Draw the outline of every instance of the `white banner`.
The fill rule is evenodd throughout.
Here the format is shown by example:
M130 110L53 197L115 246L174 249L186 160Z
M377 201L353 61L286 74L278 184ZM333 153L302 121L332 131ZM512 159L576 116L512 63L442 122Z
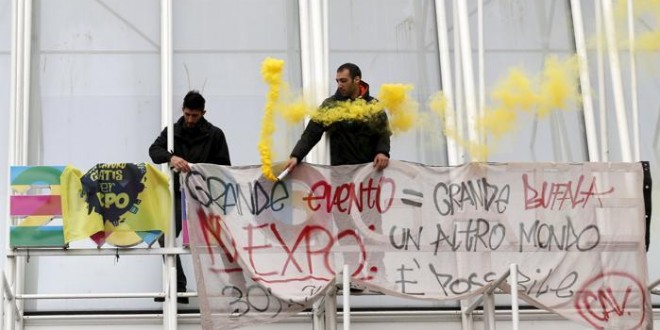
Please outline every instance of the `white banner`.
M642 165L638 163L547 164L543 163L507 164L474 163L459 167L436 167L393 161L386 170L377 173L371 165L341 166L319 166L301 165L283 181L271 182L262 177L259 167L229 167L196 164L181 180L187 199L187 209L203 326L207 329L228 329L251 324L274 321L307 308L325 293L345 264L349 265L353 281L383 294L434 300L461 299L482 293L515 262L519 267L519 296L527 302L596 328L634 329L652 327L651 304L647 289L647 267L644 242L645 224Z

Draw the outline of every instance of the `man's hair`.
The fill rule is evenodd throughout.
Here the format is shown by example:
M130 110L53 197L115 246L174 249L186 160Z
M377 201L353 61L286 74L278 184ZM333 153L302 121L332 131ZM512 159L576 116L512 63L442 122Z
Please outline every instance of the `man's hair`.
M196 90L192 90L188 92L184 98L183 104L183 108L187 108L193 110L205 111L205 100L203 96Z
M356 65L352 63L345 63L345 64L340 65L336 72L340 72L344 70L349 70L349 72L351 79L353 79L358 76L362 77L361 71L359 67Z

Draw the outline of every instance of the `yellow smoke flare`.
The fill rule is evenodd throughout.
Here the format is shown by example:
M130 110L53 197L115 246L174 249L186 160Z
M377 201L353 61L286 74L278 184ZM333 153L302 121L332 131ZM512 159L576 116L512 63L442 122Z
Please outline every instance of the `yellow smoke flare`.
M461 137L453 123L451 126L447 121L449 119L455 117L455 113L451 108L447 98L441 90L432 95L429 100L429 106L431 111L439 117L443 123L442 127L444 135L453 141L462 148L468 151L472 157L477 161L486 161L489 152L486 145L470 141Z
M297 96L291 91L289 86L284 81L281 88L280 96L274 108L275 113L281 116L288 124L295 124L303 121L305 117L311 114L316 108L316 107L304 101L304 100L301 96Z
M497 139L514 130L517 117L517 113L509 108L504 107L486 111L485 114L477 119L477 126L484 132L490 133L492 135Z
M429 102L430 109L443 119L444 119L447 113L448 109L448 99L441 90L432 95Z
M413 87L412 85L396 84L385 84L381 86L380 92L378 97L385 108L388 109L391 116L390 121L390 125L393 132L405 132L414 126L418 117L418 103L413 100L409 94Z
M311 114L316 108L306 103L301 99L293 101L289 103L278 102L275 106L275 112L279 114L287 123L291 124L295 124L303 121L305 117Z
M258 144L258 148L261 158L263 175L270 180L275 181L276 177L273 172L272 167L272 136L275 130L275 126L273 116L274 109L280 95L280 89L282 85L282 73L285 61L268 57L262 63L261 73L264 80L269 86L265 111L262 121L260 140Z
M635 0L633 3L633 19L635 22L643 20L645 29L640 29L635 32L635 51L651 52L660 51L660 0ZM624 49L630 46L631 42L628 38L628 13L627 0L621 0L616 3L614 10L614 16L616 20L616 39L622 41L618 43L620 48Z
M320 108L311 115L311 119L326 126L328 126L333 123L341 121L368 121L375 116L385 110L382 104L375 102L367 102L363 99L358 99L352 102L348 101L336 102L331 108Z
M636 50L641 51L645 51L649 52L656 51L660 50L660 31L649 31L639 35L636 39Z
M548 115L551 111L565 109L573 102L579 101L578 89L577 85L578 79L577 57L571 57L561 62L555 57L549 57L545 62L544 68L540 77L531 78L520 69L511 69L506 77L497 83L491 93L490 103L491 107L487 108L484 115L476 118L475 128L483 135L491 135L497 140L516 129L520 111L534 112L541 118ZM453 111L441 91L432 96L429 101L430 109L446 122L443 129L444 134L464 149L468 150L473 159L485 160L489 152L487 145L462 138L454 123L449 123L445 120L453 116Z
M540 117L544 117L554 109L566 109L569 102L573 102L578 100L578 86L577 88L578 74L577 57L573 56L562 62L555 57L548 58L545 63L540 89L539 102L537 108L537 112Z
M494 103L500 103L505 108L510 109L514 109L518 108L522 110L529 111L537 101L537 95L533 90L532 82L522 70L515 68L510 70L508 75L505 79L498 83L491 94Z

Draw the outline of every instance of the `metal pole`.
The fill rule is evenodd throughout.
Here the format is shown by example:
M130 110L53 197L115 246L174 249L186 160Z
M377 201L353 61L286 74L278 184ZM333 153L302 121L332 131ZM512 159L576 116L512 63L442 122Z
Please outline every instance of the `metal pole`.
M609 161L608 117L606 103L605 78L605 73L602 38L603 34L602 9L602 0L594 0L596 27L596 43L597 65L598 80L599 110L600 152L600 161L605 162Z
M478 102L478 113L481 117L485 116L485 64L484 33L484 25L483 0L477 0L477 11L478 33ZM486 143L486 135L484 134L479 138L479 143L484 144Z
M178 325L177 318L177 282L176 280L177 276L177 272L176 267L172 266L169 270L169 275L170 279L169 284L169 288L166 294L169 299L166 299L164 303L168 303L168 313L165 314L165 318L167 318L167 328L171 330L176 330Z
M23 77L22 94L22 117L21 160L23 165L28 165L28 149L30 102L31 68L31 49L32 13L32 0L23 0L24 4L24 16L23 49L23 66L22 73Z
M336 300L337 287L335 283L333 283L331 288L328 291L325 298L324 311L325 309L325 329L330 330L336 330L337 301Z
M484 320L484 329L489 330L496 330L495 315L495 311L494 292L487 292L483 294L484 298L483 300Z
M435 0L438 45L440 62L440 70L442 86L442 91L447 100L447 105L448 109L445 113L445 127L449 130L456 131L456 122L455 115L456 107L453 106L453 90L451 76L451 63L449 55L449 47L447 35L447 24L445 0ZM458 164L458 148L454 138L446 138L448 161L449 165L453 166Z
M630 72L630 89L632 106L633 152L634 161L641 161L640 147L639 116L637 86L636 69L635 38L634 23L633 0L627 0L628 22L629 50Z
M591 86L588 69L588 62L586 48L583 25L583 16L582 16L580 0L570 0L571 12L573 19L573 25L580 78L586 134L587 134L587 144L589 159L590 162L598 162L600 158L600 154L598 150L598 142L591 91Z
M452 11L453 17L453 26L454 30L453 37L454 54L455 76L455 82L456 92L454 113L456 117L456 138L463 142L465 134L464 133L464 91L461 54L462 53L460 43L460 24L458 24L458 11L455 3L454 2ZM466 160L465 149L459 145L458 148L458 163L454 165L465 163Z
M621 149L621 160L625 162L632 162L632 153L630 147L630 136L628 126L628 120L626 112L624 98L620 67L617 44L616 43L616 34L611 0L603 0L603 7L604 25L610 63L610 71L613 88L613 92L618 129L619 141Z
M465 98L467 114L468 136L470 142L476 144L480 141L479 137L479 133L476 127L477 114L472 61L472 52L470 38L469 19L469 15L466 1L457 1L456 4L458 11L458 20L460 39L463 77L463 83L465 90ZM471 155L471 160L476 161L480 160L475 155Z
M512 330L519 330L519 323L518 288L518 267L515 263L510 265L510 273L511 301L512 323Z
M350 280L349 265L344 264L342 273L343 283L342 289L343 301L343 330L350 330Z
M310 42L310 29L309 24L310 24L308 0L298 0L299 12L300 38L302 82L303 91L309 91L312 89L311 78L311 66L312 68L310 49L311 49Z
M168 131L167 138L167 149L171 151L174 147L173 123L172 122L173 110L172 97L173 93L172 80L172 58L173 54L172 35L172 0L161 0L161 113L161 122L163 126L167 126ZM164 328L172 330L177 329L177 296L175 258L171 253L165 256L165 262L163 266L163 291L167 293L167 297L163 303L163 311L164 315L163 320ZM165 247L169 248L173 248L175 238L173 225L176 220L175 207L173 202L171 206L172 215L168 232L165 238ZM174 196L174 190L173 176L167 164L163 164L164 170L169 175L170 185L170 195Z
M14 165L16 161L16 156L15 152L17 143L16 129L17 131L18 83L18 28L18 14L19 0L12 0L11 5L11 70L10 93L9 126L8 165ZM10 250L10 228L13 223L13 219L10 215L9 203L11 194L10 175L9 169L5 169L8 175L5 203L6 207L5 218L9 220L5 222L5 254ZM12 329L14 317L13 313L9 312L12 308L10 299L3 299L3 324L5 329ZM5 280L13 283L15 268L15 258L6 255L5 264Z
M319 103L323 100L329 89L328 80L328 54L327 47L328 43L327 39L327 2L324 0L320 1L309 1L310 28L311 60L312 65L311 70L312 89L315 102ZM326 138L322 138L313 150L308 156L310 162L322 164L328 164L329 149L326 142Z

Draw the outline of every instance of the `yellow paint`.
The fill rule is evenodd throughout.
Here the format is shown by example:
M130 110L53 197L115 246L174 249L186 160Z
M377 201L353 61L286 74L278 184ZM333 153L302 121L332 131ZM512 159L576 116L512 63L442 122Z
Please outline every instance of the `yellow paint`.
M53 216L29 216L20 222L19 226L42 226L48 224L53 218Z

